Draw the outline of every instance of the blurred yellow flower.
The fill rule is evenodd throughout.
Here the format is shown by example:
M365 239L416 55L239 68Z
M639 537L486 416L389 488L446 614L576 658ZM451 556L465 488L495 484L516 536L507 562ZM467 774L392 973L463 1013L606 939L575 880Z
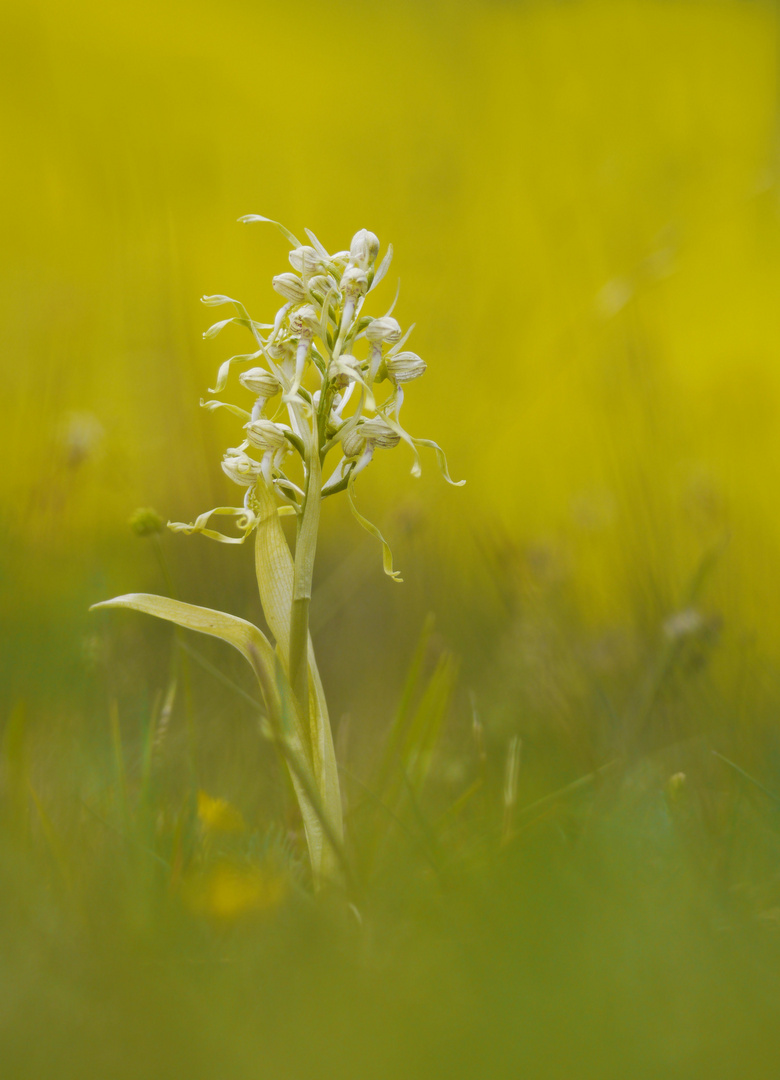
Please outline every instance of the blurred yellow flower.
M215 864L201 875L189 881L185 888L185 900L193 912L223 921L231 921L253 912L273 911L282 901L288 888L283 876L273 870L231 862L225 860Z
M199 822L205 831L230 833L243 832L246 828L246 823L240 811L225 800L218 798L214 798L202 790L199 789L197 799L197 813Z

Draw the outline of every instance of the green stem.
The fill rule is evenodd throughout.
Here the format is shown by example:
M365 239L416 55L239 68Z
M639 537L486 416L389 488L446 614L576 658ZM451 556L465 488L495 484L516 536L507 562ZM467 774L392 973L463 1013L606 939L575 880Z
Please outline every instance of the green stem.
M289 669L291 686L303 719L309 721L309 669L308 660L309 614L319 521L322 481L318 439L315 433L312 446L308 448L305 497L299 518L294 559L294 575L291 611Z
M344 879L342 850L343 824L338 774L326 701L308 631L312 578L316 549L322 483L321 446L327 421L328 405L326 401L310 430L305 417L295 417L295 424L305 445L305 482L299 517L294 559L281 527L272 490L261 481L257 486L258 521L256 535L256 563L258 584L262 605L290 684L290 702L301 736L301 760L310 769L316 795L314 800L295 763L288 763L304 819L316 888Z

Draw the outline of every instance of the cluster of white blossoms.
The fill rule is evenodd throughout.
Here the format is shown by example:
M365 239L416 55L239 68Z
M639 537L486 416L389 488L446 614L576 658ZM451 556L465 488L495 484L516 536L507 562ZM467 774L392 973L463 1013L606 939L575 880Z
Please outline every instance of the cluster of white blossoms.
M407 384L425 374L426 362L404 346L414 326L404 331L392 314L395 300L386 314L376 318L363 314L363 304L387 273L392 257L392 245L378 262L380 243L374 234L362 228L352 239L349 249L329 254L311 231L306 230L311 245L303 245L279 223L273 221L293 247L288 256L292 270L275 275L271 285L283 301L271 324L253 321L242 304L225 295L205 296L201 301L210 306L233 304L237 314L212 325L203 336L210 339L230 324L239 324L251 331L256 350L231 357L221 365L212 394L224 392L234 365L247 365L236 380L251 402L245 407L221 400L200 401L208 409L226 408L241 421L240 442L226 451L221 465L228 478L245 490L242 507L218 507L200 516L193 524L168 523L173 531L198 532L223 542L242 543L256 525L262 502L258 484L273 492L279 513L302 515L307 500L324 498L346 489L354 515L385 547L385 570L394 577L389 551L378 530L356 511L352 489L356 477L371 463L374 453L406 443L413 453L412 475L420 475L419 446L433 448L444 476L451 483L443 451L434 441L412 437L401 425L400 413ZM240 536L225 536L207 526L213 515L234 515ZM340 457L328 477L323 479L325 459L334 450ZM247 215L241 222L270 222L259 215Z

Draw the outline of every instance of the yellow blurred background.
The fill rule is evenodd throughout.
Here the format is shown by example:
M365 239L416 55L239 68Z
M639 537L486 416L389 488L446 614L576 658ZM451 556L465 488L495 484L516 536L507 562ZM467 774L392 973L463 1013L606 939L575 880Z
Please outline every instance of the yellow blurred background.
M411 431L441 441L464 490L444 486L430 458L421 481L411 479L403 447L362 477L361 504L395 541L408 592L391 601L413 638L438 586L447 612L491 611L528 574L545 587L562 579L585 624L597 629L674 614L702 560L718 552L706 603L726 629L780 659L778 542L779 383L777 13L768 3L599 0L569 2L222 3L30 2L5 6L2 54L4 152L2 473L0 477L8 633L119 591L160 585L126 522L135 507L148 504L177 521L230 499L218 458L235 439L230 421L197 408L221 360L245 347L240 329L203 343L212 315L197 299L215 291L239 297L262 322L277 308L269 279L286 267L286 244L272 227L235 224L245 212L271 215L298 233L310 226L331 250L343 248L356 228L368 227L395 245L396 259L371 313L382 314L400 277L399 320L418 323L410 344L430 365L404 406ZM185 599L219 601L219 580L249 571L245 555L198 538L164 538ZM362 625L395 587L381 576L379 556L341 507L325 514L322 567L350 576L354 553L370 545L356 585L366 591Z
M0 416L0 1072L5 1080L225 1078L623 1078L774 1077L778 1062L780 702L780 150L777 4L764 0L286 0L0 1L2 366ZM156 540L135 536L127 521L140 506L181 522L236 498L219 459L237 440L236 418L198 408L222 361L248 344L237 326L206 342L201 333L223 313L200 305L202 294L234 295L263 323L279 306L270 279L287 268L287 244L272 226L236 224L248 212L272 217L338 251L364 226L396 248L391 271L364 310L381 316L402 280L397 315L429 369L407 392L403 415L411 433L441 442L460 490L444 484L429 453L417 481L405 446L379 454L357 483L360 508L391 540L404 585L383 576L380 551L337 497L324 502L311 622L335 733L357 906L311 902L301 824L245 662L220 643L129 612L87 612L91 603L130 591L160 592L260 620L250 549L167 532Z

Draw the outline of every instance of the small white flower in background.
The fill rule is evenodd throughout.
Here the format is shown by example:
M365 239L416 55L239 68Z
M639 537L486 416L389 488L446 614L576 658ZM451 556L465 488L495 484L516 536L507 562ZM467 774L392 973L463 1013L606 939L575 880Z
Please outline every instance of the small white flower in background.
M672 614L666 618L663 624L664 635L672 641L691 636L699 632L704 626L705 622L701 613L696 608L689 607Z
M244 442L226 452L221 465L228 478L245 490L244 508L221 508L200 516L193 525L171 524L174 531L199 532L224 542L241 543L256 524L257 484L265 484L277 499L278 513L302 514L311 483L313 453L323 463L331 451L341 455L326 481L317 480L320 499L345 489L357 520L384 544L386 571L396 578L387 546L379 531L361 516L354 505L353 480L370 465L375 451L393 449L403 441L413 452L412 474L420 475L419 447L432 447L445 478L451 482L442 450L436 443L409 435L398 420L406 385L424 374L428 366L420 356L403 348L412 326L405 333L391 310L375 318L362 313L366 299L387 273L392 255L392 246L379 263L380 239L366 228L354 234L348 249L330 254L308 229L309 244L303 244L282 226L278 226L291 245L288 257L291 268L273 276L271 286L284 302L268 324L254 321L240 302L221 294L202 298L207 305L232 304L237 315L214 324L203 336L210 339L231 323L244 327L253 336L254 352L233 356L221 365L214 393L225 391L234 364L248 365L238 377L239 386L256 397L251 408L216 400L201 402L208 409L225 408L242 424ZM225 536L206 526L212 513L233 514L244 534L239 537ZM389 390L383 401L376 394L383 384ZM241 221L269 221L253 214ZM270 404L281 390L281 405ZM292 461L293 475L284 471Z
M62 418L58 432L58 441L64 453L67 465L74 468L95 454L100 447L105 435L104 428L96 416L87 412L70 412Z

